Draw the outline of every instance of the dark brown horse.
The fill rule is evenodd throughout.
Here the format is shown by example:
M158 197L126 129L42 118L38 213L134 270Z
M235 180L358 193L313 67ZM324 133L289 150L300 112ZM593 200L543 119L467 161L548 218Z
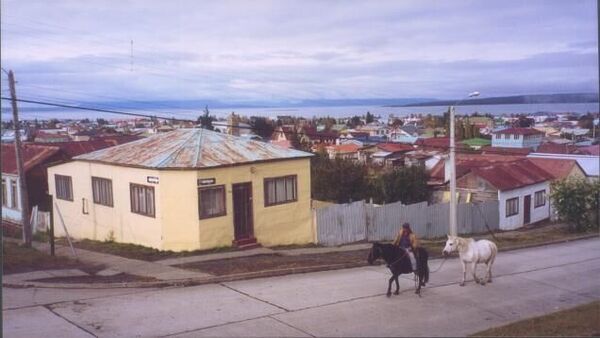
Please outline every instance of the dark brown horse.
M373 264L377 259L381 258L386 262L388 267L392 273L392 276L389 280L387 296L391 296L391 285L394 280L396 285L395 295L399 295L399 283L398 278L400 274L404 274L415 273L418 283L415 292L420 295L421 286L425 286L429 279L428 253L424 247L417 247L417 252L414 254L417 262L417 271L413 271L412 268L410 258L406 250L397 246L390 244L383 244L376 242L374 242L367 259L369 264Z

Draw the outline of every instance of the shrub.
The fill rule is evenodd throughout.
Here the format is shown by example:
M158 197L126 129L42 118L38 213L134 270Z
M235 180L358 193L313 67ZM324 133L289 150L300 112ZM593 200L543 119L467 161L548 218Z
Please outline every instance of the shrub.
M561 218L569 223L569 229L572 231L584 231L590 229L598 229L599 224L600 184L599 180L591 182L581 179L569 179L553 183L551 196L552 204Z

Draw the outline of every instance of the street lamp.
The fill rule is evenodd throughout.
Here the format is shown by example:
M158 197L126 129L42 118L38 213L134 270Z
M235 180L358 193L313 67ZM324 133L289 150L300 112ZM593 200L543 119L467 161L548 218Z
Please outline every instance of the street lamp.
M450 160L450 222L449 233L453 236L457 236L457 210L456 187L456 177L455 154L455 111L454 107L466 99L473 97L479 96L481 94L476 91L471 93L466 97L458 101L453 105L449 107L450 113Z

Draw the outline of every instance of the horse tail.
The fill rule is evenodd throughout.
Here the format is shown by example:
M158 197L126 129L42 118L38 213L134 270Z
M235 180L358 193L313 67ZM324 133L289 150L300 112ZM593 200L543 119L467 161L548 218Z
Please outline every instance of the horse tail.
M488 264L492 265L494 263L496 255L497 255L498 250L497 245L493 242L490 241L491 252L492 252L490 259L490 263Z
M426 249L422 247L419 247L419 263L418 265L419 275L421 279L426 284L429 280L429 272L430 272L428 264L428 253Z

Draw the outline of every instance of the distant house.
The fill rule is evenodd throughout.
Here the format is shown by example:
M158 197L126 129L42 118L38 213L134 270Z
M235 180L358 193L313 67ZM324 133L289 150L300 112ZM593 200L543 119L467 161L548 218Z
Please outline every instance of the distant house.
M550 182L553 176L526 159L510 163L497 163L486 166L468 168L468 173L457 179L457 189L473 196L468 199L475 200L499 200L499 222L501 230L511 230L549 218L550 214L550 205L548 197L550 190Z
M314 240L310 206L310 153L281 148L267 143L207 130L182 128L118 146L75 157L73 161L48 168L49 187L72 237L99 240L114 237L117 242L138 244L163 250L185 250L208 249L233 245L241 247L258 243L265 245L309 244ZM59 225L58 234L63 235ZM62 221L55 217L56 224Z
M50 165L69 161L72 157L139 139L139 137L131 136L120 136L100 139L92 141L68 142L62 142L49 144L41 143L23 143L24 155L24 166L27 184L28 200L30 208L37 205L41 211L49 210L46 198L48 187L47 167ZM3 197L2 201L3 219L17 223L21 222L19 188L14 144L2 144L2 171Z
M45 206L46 176L46 164L62 160L64 158L59 148L45 145L37 145L25 144L23 147L23 155L24 169L27 183L28 201L30 207L37 205ZM14 144L2 144L1 154L2 162L2 220L18 224L22 222L21 214L20 185L16 162L15 149Z
M35 142L40 143L50 143L63 142L67 142L71 141L71 140L70 136L64 133L51 133L39 130L36 134L34 140Z
M509 128L493 132L492 143L492 147L515 148L530 148L537 149L543 140L544 133L534 128Z
M358 151L360 148L358 145L351 143L349 144L334 145L326 146L325 148L327 152L330 159L337 159L335 158L344 159L358 160Z

